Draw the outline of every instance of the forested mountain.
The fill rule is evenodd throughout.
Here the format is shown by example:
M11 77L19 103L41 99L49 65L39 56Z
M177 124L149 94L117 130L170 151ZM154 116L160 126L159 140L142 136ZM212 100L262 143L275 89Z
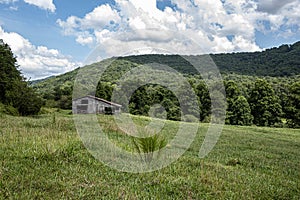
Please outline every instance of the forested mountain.
M275 77L280 76L290 76L300 74L300 41L292 45L283 45L277 48L268 49L262 52L246 53L219 54L211 55L211 56L219 68L221 72L228 73L234 72L234 73L253 76L271 76Z
M284 120L291 127L300 127L300 110L299 106L300 74L300 41L292 45L283 45L279 47L266 50L262 52L221 54L210 55L222 74L226 91L227 109L226 123L230 124L245 125L251 125L252 123L262 126L282 126ZM105 67L105 71L99 78L99 82L97 87L93 94L99 97L109 100L120 78L126 73L135 67L150 63L161 64L170 67L183 74L190 83L198 97L200 108L194 108L200 110L200 121L209 121L211 113L209 92L205 83L192 65L180 55L139 55L113 58L89 65L82 68L87 71L92 75L97 73L95 70ZM138 89L131 95L128 113L142 115L148 115L149 110L152 105L161 104L166 110L167 119L180 120L181 116L178 99L167 88L157 85L149 84ZM72 94L74 81L79 69L75 70L62 75L45 79L41 81L33 82L33 86L46 101L46 106L57 107L66 109L70 109L72 105ZM191 109L188 116L183 116L188 120L193 119L194 112ZM207 57L207 55L199 55L198 57ZM141 73L133 81L137 81ZM184 88L179 92L184 94ZM196 56L190 56L191 59Z
M277 48L268 49L262 52L244 53L210 54L211 57L219 69L223 73L234 73L242 75L259 76L271 76L275 77L282 76L290 76L300 74L300 41L292 45L283 45ZM184 59L177 55L143 55L139 56L131 56L120 58L135 63L142 64L149 63L153 63L153 62L167 65L176 69L184 73L192 74L196 72L193 67Z
M263 51L264 52L242 53L216 54L210 55L222 74L230 74L245 75L257 77L267 76L274 77L281 77L299 75L300 73L300 41L292 45L284 45ZM119 72L125 72L134 67L138 66L139 64L154 63L164 64L177 70L182 73L192 75L198 72L183 58L178 55L140 55L138 56L134 56L120 57L113 63L114 65L108 69L110 71L104 79L107 81L112 81L117 79L122 74ZM61 85L67 81L73 81L76 75L78 69L58 76L51 77L41 80L33 81L30 83L44 92L53 90L55 86ZM98 65L96 63L92 65Z

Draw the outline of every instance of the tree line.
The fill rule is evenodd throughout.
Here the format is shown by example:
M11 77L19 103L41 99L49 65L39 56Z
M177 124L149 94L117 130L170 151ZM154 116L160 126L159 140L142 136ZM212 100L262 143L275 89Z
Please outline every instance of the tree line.
M285 120L288 127L300 128L300 80L286 87L284 92L277 94L269 82L261 78L257 78L249 87L246 94L241 91L245 88L240 88L236 82L232 80L225 80L224 83L226 95L227 110L225 124L238 125L245 125L272 126L282 127ZM181 120L182 115L179 101L174 93L161 85L148 84L139 88L133 93L129 99L129 110L124 110L132 114L149 116L150 107L152 109L152 116L159 117L165 115L170 120ZM209 122L211 115L211 100L209 91L206 83L202 80L197 80L194 78L188 80L197 96L198 104L198 108L192 107L189 112L189 116L182 116L188 120L195 119L204 122ZM99 82L97 87L96 96L107 100L111 100L112 94L115 89L115 85L105 82ZM180 92L184 95L185 89L179 87ZM197 110L199 112L192 112Z

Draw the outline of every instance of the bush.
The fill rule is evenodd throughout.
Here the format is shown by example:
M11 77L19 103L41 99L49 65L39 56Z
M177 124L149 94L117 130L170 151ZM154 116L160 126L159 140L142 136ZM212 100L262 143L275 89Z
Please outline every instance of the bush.
M210 123L211 119L211 118L210 114L209 116L206 116L202 121L202 123Z
M185 115L183 118L184 121L187 122L192 122L196 123L199 122L199 119L196 117L192 115Z
M18 116L19 114L17 109L9 105L5 105L1 103L0 104L0 114L5 114L14 116Z
M44 107L42 107L39 112L38 114L40 115L45 114L51 114L57 111L56 110L56 109Z

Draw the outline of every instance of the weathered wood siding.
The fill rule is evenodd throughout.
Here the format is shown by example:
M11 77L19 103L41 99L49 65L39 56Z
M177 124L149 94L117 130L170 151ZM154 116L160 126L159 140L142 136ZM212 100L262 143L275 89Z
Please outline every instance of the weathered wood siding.
M121 107L115 106L110 104L96 99L88 96L87 96L85 97L84 97L73 100L72 105L72 109L74 114L95 114L106 113L107 110L111 109L112 113L113 114L120 113L121 111Z

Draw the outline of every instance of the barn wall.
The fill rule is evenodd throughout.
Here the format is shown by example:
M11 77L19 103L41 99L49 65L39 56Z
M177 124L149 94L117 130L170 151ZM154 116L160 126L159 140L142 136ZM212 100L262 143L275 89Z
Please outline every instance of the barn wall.
M79 114L84 113L88 114L103 113L105 112L105 107L109 107L114 108L116 114L121 112L121 108L113 106L104 102L88 97L84 97L79 99L73 100L72 105L74 115L75 114Z

